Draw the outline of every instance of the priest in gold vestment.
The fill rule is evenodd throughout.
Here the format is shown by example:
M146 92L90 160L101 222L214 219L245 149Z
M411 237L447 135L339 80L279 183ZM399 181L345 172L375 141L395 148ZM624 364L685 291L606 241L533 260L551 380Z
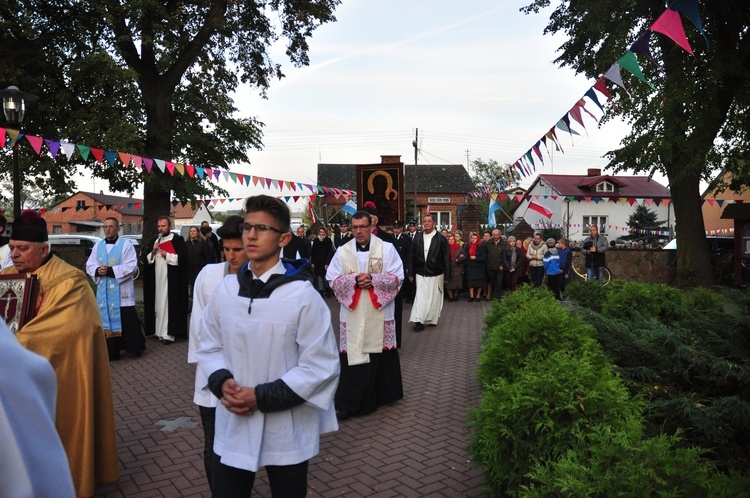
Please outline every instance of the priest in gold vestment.
M120 479L116 445L112 387L105 339L95 297L84 273L51 254L47 239L46 222L34 211L24 211L14 222L10 245L13 266L2 270L2 274L19 273L35 273L39 278L39 292L35 306L35 315L16 335L19 342L28 349L46 358L55 370L57 382L56 427L67 455L77 496L82 497L93 496L97 485L110 484Z

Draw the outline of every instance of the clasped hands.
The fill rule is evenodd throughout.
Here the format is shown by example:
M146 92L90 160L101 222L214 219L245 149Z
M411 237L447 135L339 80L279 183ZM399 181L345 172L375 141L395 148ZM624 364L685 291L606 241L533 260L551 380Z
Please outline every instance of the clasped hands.
M222 386L222 393L221 404L225 407L232 413L239 415L252 415L258 408L254 388L250 387L243 387L236 383L235 379L227 379Z
M356 284L358 288L367 289L373 287L371 274L367 273L361 273L356 276Z
M108 267L106 265L102 265L97 268L97 274L100 276L106 276Z

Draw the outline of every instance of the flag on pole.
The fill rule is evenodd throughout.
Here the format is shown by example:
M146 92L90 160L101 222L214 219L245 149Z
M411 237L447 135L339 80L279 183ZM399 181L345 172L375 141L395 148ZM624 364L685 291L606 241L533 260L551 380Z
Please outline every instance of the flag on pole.
M496 203L494 199L490 198L489 209L488 220L488 224L491 228L496 226L495 211L499 210L500 206Z
M311 220L311 224L314 224L316 221L316 217L314 212L313 203L311 199L308 203L308 207L309 215Z
M530 201L528 208L543 215L545 218L551 219L554 213L551 210L540 204Z
M430 209L430 205L428 204L426 208L426 215L430 215L431 213Z
M353 199L348 201L348 202L341 207L341 210L351 215L355 214L357 210L357 208L356 204Z

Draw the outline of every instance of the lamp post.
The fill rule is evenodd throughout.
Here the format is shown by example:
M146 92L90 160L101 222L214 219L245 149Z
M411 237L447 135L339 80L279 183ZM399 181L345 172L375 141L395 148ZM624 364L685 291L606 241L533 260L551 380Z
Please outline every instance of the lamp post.
M10 86L4 90L0 90L0 94L3 100L3 109L6 120L9 126L14 127L20 132L25 112L25 106L26 102L30 103L35 101L39 98L34 95L21 91L15 86ZM13 208L14 218L20 216L21 208L21 190L19 156L18 138L16 138L13 148Z

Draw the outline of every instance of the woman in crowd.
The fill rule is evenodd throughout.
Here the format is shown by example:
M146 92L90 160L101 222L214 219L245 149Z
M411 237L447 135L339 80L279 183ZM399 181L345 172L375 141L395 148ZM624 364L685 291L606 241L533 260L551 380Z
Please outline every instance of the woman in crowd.
M522 267L526 259L524 252L520 247L517 247L517 242L515 236L510 236L507 240L507 244L506 248L503 252L503 262L505 282L505 288L511 291L517 291L518 282Z
M529 275L534 287L541 287L543 283L545 272L543 261L544 255L548 252L547 244L542 240L542 236L540 232L536 232L530 245L527 251L527 258L529 261Z
M486 280L486 261L487 257L485 248L476 232L470 232L469 241L462 249L466 256L466 271L467 285L469 292L469 302L477 302L481 301L482 293Z
M521 249L523 257L523 261L519 269L518 281L518 285L526 284L530 283L529 276L529 260L527 256L528 248L531 243L533 239L530 237L528 237L522 241L524 242L517 241L517 246Z
M203 268L207 264L213 261L210 247L197 226L194 226L189 228L189 236L187 241L188 255L189 288L188 290L191 296L196 277Z
M454 302L458 300L458 295L461 291L463 286L465 253L463 253L462 248L456 241L455 235L449 233L448 240L451 256L452 275L450 279L446 281L445 286L446 292L449 300Z

